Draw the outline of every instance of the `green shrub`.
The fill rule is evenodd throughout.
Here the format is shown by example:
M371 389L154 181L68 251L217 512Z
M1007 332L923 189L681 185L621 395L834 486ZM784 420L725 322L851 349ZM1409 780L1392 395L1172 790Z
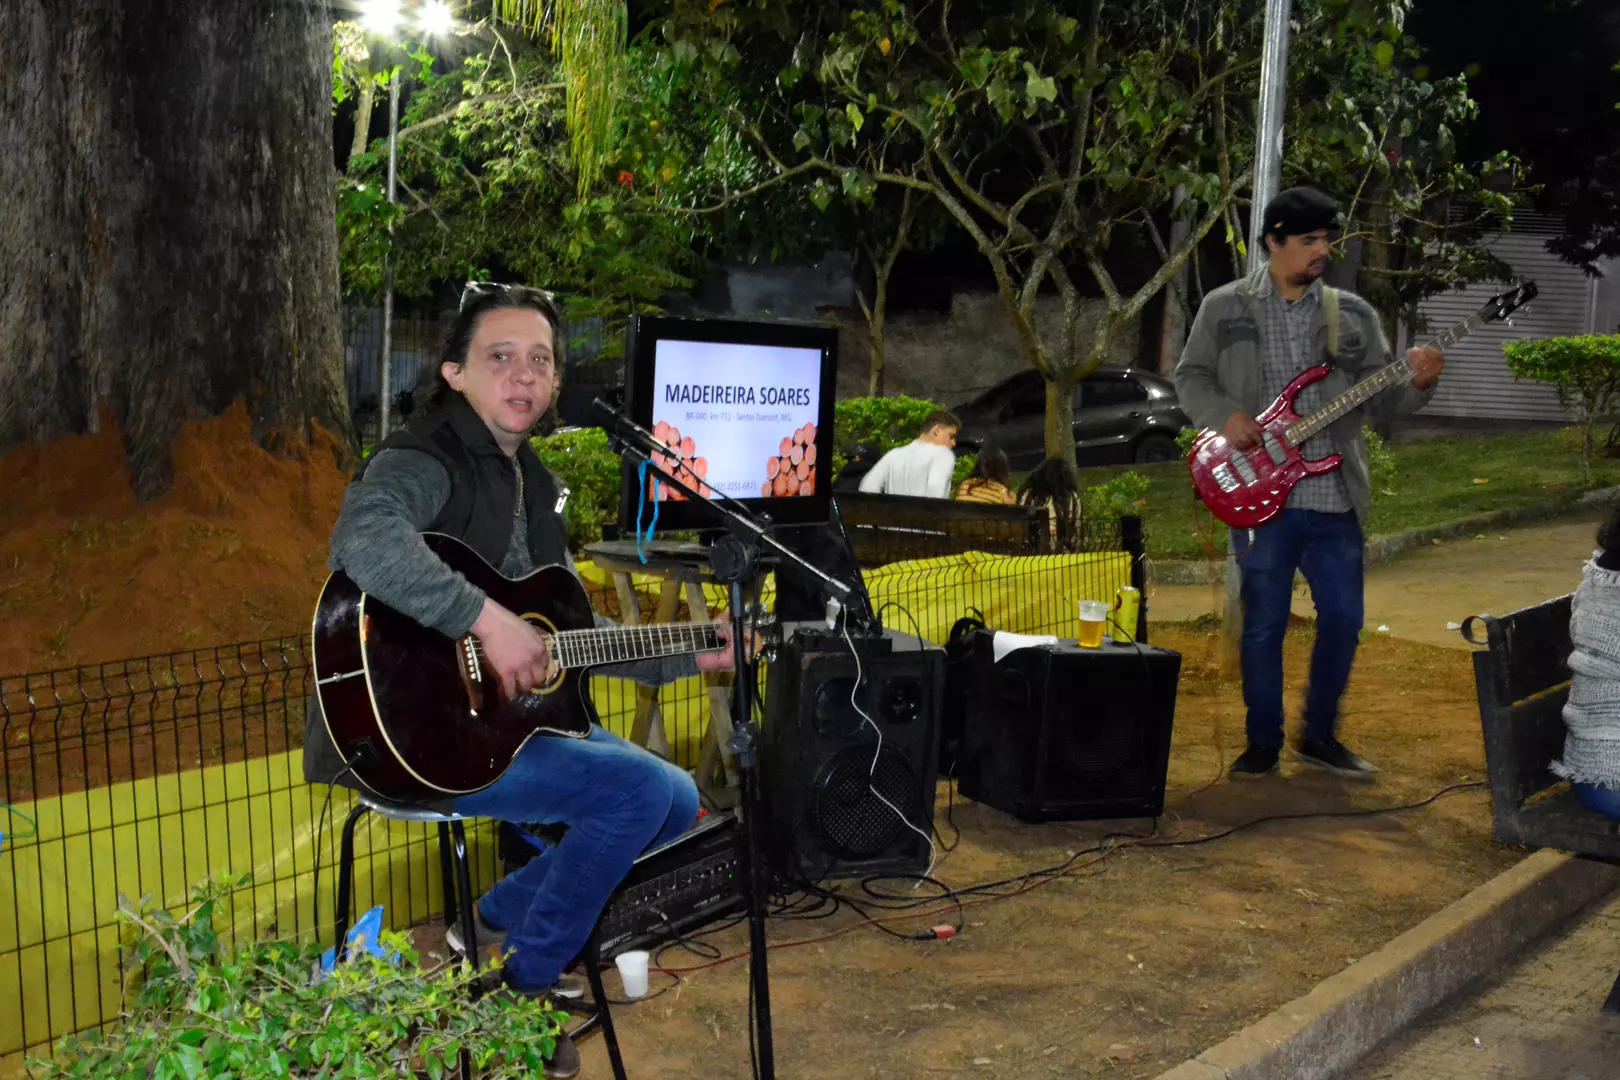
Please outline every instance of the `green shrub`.
M1146 503L1146 498L1152 483L1147 477L1134 471L1126 471L1112 477L1103 484L1091 486L1085 489L1082 502L1087 530L1111 527L1120 517L1140 514Z
M1590 488L1594 482L1592 468L1595 428L1598 418L1610 410L1620 392L1620 334L1614 335L1590 335L1516 342L1504 345L1508 368L1516 378L1534 379L1554 386L1564 407L1577 410L1583 436L1581 460L1584 483Z
M953 496L958 487L969 475L976 463L977 454L960 454L956 461L951 480L950 491Z
M565 429L552 435L532 437L531 444L541 459L571 491L565 510L572 545L577 549L601 539L603 523L617 519L620 496L620 457L610 450L606 432L599 428Z
M1381 497L1386 491L1392 493L1397 479L1397 465L1395 455L1381 437L1371 428L1364 425L1362 429L1366 444L1370 479L1374 499Z
M496 994L473 1000L468 985L478 974L465 965L424 970L404 935L385 931L378 943L387 959L364 952L319 979L312 979L321 948L283 940L257 940L228 951L214 927L215 916L228 911L231 893L247 883L247 876L221 875L193 889L193 910L178 918L143 901L137 908L120 895L118 916L125 942L126 968L134 971L138 987L123 1018L113 1028L62 1038L52 1058L30 1061L31 1075L43 1079L138 1076L166 1080L229 1076L241 1080L316 1076L395 1077L420 1072L437 1079L455 1071L461 1050L469 1051L479 1077L537 1076L553 1051L563 1016L542 1002Z
M870 442L879 446L883 452L911 442L918 436L920 427L929 414L942 407L932 401L898 395L885 397L861 397L845 399L836 403L834 422L834 477L839 474L860 443Z
M1202 429L1194 427L1183 428L1176 436L1176 444L1180 454L1184 459L1191 451L1192 443L1202 433Z

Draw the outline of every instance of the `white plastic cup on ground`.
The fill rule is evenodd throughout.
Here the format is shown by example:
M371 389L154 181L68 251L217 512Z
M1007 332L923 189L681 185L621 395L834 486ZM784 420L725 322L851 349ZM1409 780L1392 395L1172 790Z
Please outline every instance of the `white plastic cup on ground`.
M632 999L643 998L649 991L649 969L650 953L642 950L632 950L617 955L615 960L621 979L625 995Z

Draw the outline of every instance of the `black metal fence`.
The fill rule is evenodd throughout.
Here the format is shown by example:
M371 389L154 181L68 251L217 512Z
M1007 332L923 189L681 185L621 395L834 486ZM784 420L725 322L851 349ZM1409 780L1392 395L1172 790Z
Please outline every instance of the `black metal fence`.
M253 884L240 894L227 933L315 937L330 933L336 831L351 802L347 791L335 790L320 833L326 789L303 782L301 753L310 671L306 637L289 637L0 679L0 738L5 768L0 800L34 819L32 836L0 822L0 1076L20 1069L23 1051L42 1052L61 1034L113 1022L124 1002L116 912L118 896L150 896L179 910L195 882L224 870L252 872ZM983 553L996 537L959 523L947 538L935 518L861 546L864 577L888 624L939 641L959 614L976 607L993 626L1029 633L1073 633L1076 598L1107 599L1118 584L1141 583L1141 526L1131 518L1086 539L1095 551L1065 556ZM434 832L368 815L356 837L356 907L385 904L390 925L412 925L443 910ZM710 699L701 682L690 678L656 693L671 757L688 768L698 765ZM597 678L592 689L605 724L627 734L639 705L636 686ZM497 865L494 828L480 826L470 833L479 887L492 880ZM599 610L621 616L619 594L599 585L592 598ZM640 618L650 622L657 608L650 586L634 588Z

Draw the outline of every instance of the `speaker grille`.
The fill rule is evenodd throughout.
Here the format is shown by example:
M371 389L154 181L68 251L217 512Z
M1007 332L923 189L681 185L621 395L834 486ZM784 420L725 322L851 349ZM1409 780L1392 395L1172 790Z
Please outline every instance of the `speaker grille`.
M842 859L866 859L884 853L908 830L907 822L919 822L919 777L904 755L886 745L878 756L876 769L872 771L873 749L870 745L846 747L834 755L818 772L811 787L808 810L809 822L822 843ZM874 794L873 788L904 815L904 822Z

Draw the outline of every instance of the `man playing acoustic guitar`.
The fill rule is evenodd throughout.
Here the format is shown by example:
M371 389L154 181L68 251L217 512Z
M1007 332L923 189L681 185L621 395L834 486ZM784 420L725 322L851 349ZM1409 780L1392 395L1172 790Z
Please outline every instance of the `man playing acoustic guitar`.
M548 684L556 670L546 640L530 623L504 608L439 559L423 542L424 531L458 538L511 579L552 563L570 566L560 484L527 443L529 434L550 407L561 379L554 345L560 315L549 293L516 286L470 284L447 340L434 408L383 442L347 490L330 542L329 569L345 572L367 595L454 640L471 633L511 697ZM509 991L532 996L582 997L585 980L562 971L584 945L610 895L643 849L673 840L694 825L699 804L695 783L683 770L599 727L584 739L537 736L529 740L499 781L477 792L448 799L435 808L512 822L569 824L563 840L493 886L477 904L478 942L464 943L452 932L451 946L478 956L496 944L510 951L502 973ZM702 671L732 670L733 653L726 649L609 666L599 672L658 685ZM305 778L313 783L344 782L345 761L332 743L317 702L312 701L305 745ZM578 1073L579 1052L564 1034L544 1075L565 1078ZM730 642L729 625L715 627L720 642Z
M1304 763L1356 778L1377 771L1336 738L1340 700L1349 677L1363 621L1363 538L1372 496L1362 424L1365 406L1348 414L1302 444L1306 460L1342 453L1342 467L1298 481L1279 516L1253 530L1232 530L1231 542L1241 567L1243 619L1241 661L1248 747L1231 768L1233 779L1258 778L1276 770L1284 739L1283 650L1296 570L1304 572L1318 617L1297 754ZM1211 292L1201 305L1174 376L1181 405L1196 426L1218 430L1234 448L1259 446L1263 432L1254 418L1301 372L1325 362L1334 368L1327 377L1308 386L1295 403L1302 416L1387 365L1391 353L1375 310L1360 297L1322 285L1339 211L1332 197L1308 187L1281 191L1264 209L1264 238L1269 261L1244 278ZM1445 365L1440 350L1427 347L1411 350L1412 384L1377 400L1383 413L1409 413L1425 405Z

